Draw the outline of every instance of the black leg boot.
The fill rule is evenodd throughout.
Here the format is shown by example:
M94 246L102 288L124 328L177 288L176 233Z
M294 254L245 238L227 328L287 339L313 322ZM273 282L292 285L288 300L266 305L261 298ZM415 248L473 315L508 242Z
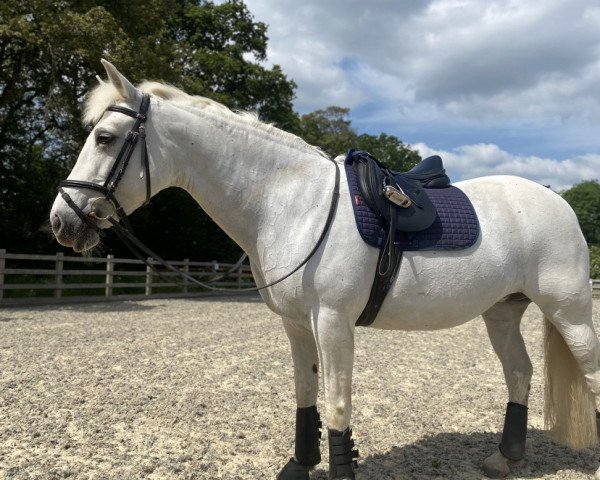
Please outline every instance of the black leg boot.
M320 418L316 406L304 408L298 408L296 412L295 456L287 463L277 476L277 480L308 480L310 470L321 461L320 449L321 427Z
M353 431L349 428L342 432L335 430L328 429L329 439L329 480L337 479L342 480L355 480L355 474L354 472L358 465L355 459L359 456L358 450L354 450L354 442L351 437Z
M508 402L507 406L503 431L501 443L499 448L504 457L514 461L523 460L525 453L528 409L526 406L511 402Z

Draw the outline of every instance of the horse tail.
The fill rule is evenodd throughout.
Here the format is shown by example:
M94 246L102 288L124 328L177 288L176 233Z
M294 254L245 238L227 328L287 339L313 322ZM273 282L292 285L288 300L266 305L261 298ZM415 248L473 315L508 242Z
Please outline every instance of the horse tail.
M597 432L594 397L589 389L584 376L571 351L556 327L545 316L544 320L545 328L544 340L545 360L545 406L544 410L545 426L553 440L577 449L592 447L597 444Z

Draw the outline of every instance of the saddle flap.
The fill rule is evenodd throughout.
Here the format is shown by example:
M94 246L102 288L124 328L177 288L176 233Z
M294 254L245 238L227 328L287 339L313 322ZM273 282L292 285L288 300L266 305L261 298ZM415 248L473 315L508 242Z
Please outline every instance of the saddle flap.
M409 232L415 232L423 230L431 226L435 219L436 215L436 209L426 192L419 182L411 181L405 178L400 177L394 179L396 183L412 200L412 205L407 208L402 208L394 207L394 213L396 216L396 225L398 230Z

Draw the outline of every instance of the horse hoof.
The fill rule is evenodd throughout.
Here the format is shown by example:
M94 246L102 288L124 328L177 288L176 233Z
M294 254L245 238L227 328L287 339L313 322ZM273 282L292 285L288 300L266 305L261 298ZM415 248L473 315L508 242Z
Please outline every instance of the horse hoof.
M598 469L595 473L594 480L600 480L600 468L598 468Z
M483 465L483 470L485 475L490 478L503 478L507 476L510 472L509 464L510 460L503 456L499 450L484 460Z
M311 467L300 465L296 460L292 458L283 468L277 476L275 480L309 480L309 472Z

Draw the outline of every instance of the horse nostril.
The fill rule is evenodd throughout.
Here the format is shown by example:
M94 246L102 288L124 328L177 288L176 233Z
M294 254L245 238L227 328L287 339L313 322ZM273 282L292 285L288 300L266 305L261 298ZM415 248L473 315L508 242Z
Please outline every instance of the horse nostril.
M56 234L60 231L62 224L61 220L58 214L54 214L53 218L52 216L51 224L53 232Z

